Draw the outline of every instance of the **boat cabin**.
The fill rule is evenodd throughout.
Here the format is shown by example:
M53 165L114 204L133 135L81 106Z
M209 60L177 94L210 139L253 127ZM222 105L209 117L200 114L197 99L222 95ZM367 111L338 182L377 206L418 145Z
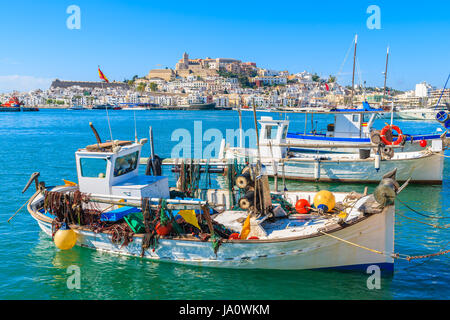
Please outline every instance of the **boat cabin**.
M377 114L385 112L381 109L372 109L368 103L364 103L363 108L357 109L333 109L325 113L334 115L334 122L329 124L326 129L326 134L324 131L318 132L318 129L314 127L314 114L323 114L323 112L312 112L310 119L313 127L311 132L307 134L306 130L308 121L308 113L305 113L305 128L304 132L289 133L288 138L300 138L314 139L317 137L321 139L331 138L350 139L365 139L370 137L370 133Z
M287 136L289 125L289 120L275 120L271 117L266 117L264 116L258 121L261 127L260 140L260 149L262 156L266 157L281 158L286 157L287 153L287 148L279 145L287 143Z
M76 161L79 189L82 193L121 196L127 197L170 198L168 181L168 177L148 176L139 174L139 165L143 145L145 141L141 140L141 143L135 143L127 141L117 141L113 143L110 142L88 146L84 149L81 149L76 152Z
M356 112L354 113L344 113L340 114L336 113L334 119L335 117L334 125L327 127L327 137L346 138L365 138L370 136L370 130L375 119L375 114L373 113L369 115L364 112ZM370 116L369 121L367 122L368 115Z

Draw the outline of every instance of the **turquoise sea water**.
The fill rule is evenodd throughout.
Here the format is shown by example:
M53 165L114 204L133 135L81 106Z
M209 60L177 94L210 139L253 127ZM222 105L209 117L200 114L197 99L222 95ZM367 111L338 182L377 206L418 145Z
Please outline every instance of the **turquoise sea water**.
M38 171L47 185L61 185L61 179L76 180L74 151L96 141L88 125L92 120L103 139L110 138L105 111L40 110L40 112L0 114L0 236L0 299L446 299L450 298L450 266L449 255L409 262L396 260L394 276L383 277L380 290L368 290L366 283L368 275L362 272L313 271L234 270L201 268L147 261L136 258L120 257L83 248L77 248L64 252L57 250L50 239L39 228L37 224L24 209L9 225L6 221L31 195L31 190L22 196L21 192L31 173ZM236 128L238 124L238 113L229 111L220 112L140 111L136 113L138 137L148 137L148 126L154 129L156 153L163 157L169 157L172 149L179 141L171 141L172 131L182 127L194 134L194 121L202 121L203 132L214 127L225 133L225 128ZM396 252L412 255L432 253L449 247L449 230L436 229L396 216ZM450 197L450 162L446 157L443 186L410 186L399 195L403 201L422 212L443 216L450 216L448 201ZM132 111L109 111L114 139L134 139L134 120ZM289 189L349 191L362 191L365 186L357 184L319 184L295 182L288 185ZM405 133L433 132L440 126L433 122L427 123L396 121ZM81 273L81 290L67 289L67 268L72 265L80 266ZM303 115L290 115L290 131L304 131ZM253 113L244 111L244 128L253 128ZM421 218L398 203L396 211L417 219ZM331 118L317 117L319 127L327 124ZM449 218L427 222L449 224ZM384 120L377 120L376 127L384 127ZM150 149L148 144L144 149L144 156L148 155ZM280 114L270 114L276 118Z

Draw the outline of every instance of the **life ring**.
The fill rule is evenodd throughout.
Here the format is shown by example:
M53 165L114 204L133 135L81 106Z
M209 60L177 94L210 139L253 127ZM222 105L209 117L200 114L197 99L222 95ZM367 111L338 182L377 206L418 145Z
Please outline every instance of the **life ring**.
M401 130L398 126L394 125L387 125L382 129L380 134L381 138L385 145L399 145L403 140L403 134ZM396 140L391 141L387 140L386 135L386 134L388 131L389 130L395 130L398 134L398 136Z

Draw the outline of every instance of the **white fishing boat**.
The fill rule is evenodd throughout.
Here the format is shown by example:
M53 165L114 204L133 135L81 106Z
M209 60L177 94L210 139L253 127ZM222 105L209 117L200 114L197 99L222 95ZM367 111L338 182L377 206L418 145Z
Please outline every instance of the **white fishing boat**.
M260 148L227 147L223 142L219 155L219 159L238 159L243 160L248 158L251 163L260 159L267 167L267 172L270 176L277 175L289 179L310 181L361 182L379 182L384 173L397 168L397 180L406 182L410 177L413 183L442 184L444 161L444 150L448 145L448 140L444 137L432 140L430 144L419 151L400 151L402 146L390 145L384 145L378 136L378 144L362 141L358 144L352 145L333 145L333 149L352 148L354 153L336 153L318 152L322 149L326 149L326 145L310 145L317 151L308 153L298 152L298 147L304 148L308 145L295 143L288 140L287 135L289 120L274 120L270 117L262 117L259 122L261 126Z
M291 151L302 152L316 151L315 145L319 147L322 152L341 152L339 153L355 152L355 146L361 144L369 144L373 143L373 136L383 136L385 131L391 131L394 124L393 120L397 118L402 118L401 112L396 112L393 102L390 108L386 108L385 103L385 99L387 88L387 78L389 55L389 46L387 49L386 62L384 76L384 85L383 98L380 104L385 106L385 109L380 108L378 109L372 108L368 102L364 101L359 109L353 106L357 42L357 36L355 36L354 45L354 56L352 82L350 102L349 107L339 108L334 108L326 112L334 115L334 122L329 124L326 129L320 129L314 126L314 114L321 112L311 112L311 132L307 132L308 117L308 113L305 113L305 128L304 132L294 132L287 135L288 141L293 144L305 145L307 147L294 149ZM416 132L404 133L397 125L396 128L401 138L402 151L417 151L421 150L434 141L440 141L442 133L436 133ZM376 129L372 127L376 118L381 119L390 119L390 124L383 128ZM310 144L313 148L307 148ZM389 144L385 140L384 144Z
M380 134L384 128L376 129L373 126L376 119L381 115L388 114L382 109L373 109L366 102L363 108L357 109L350 108L346 109L335 109L327 112L333 116L334 121L322 129L312 126L312 133L306 130L309 121L314 124L314 115L319 113L305 113L305 130L302 132L288 132L287 137L288 143L299 145L305 145L301 147L292 148L291 151L300 152L307 152L316 151L318 146L321 152L332 152L347 153L356 152L354 146L362 144L371 144L373 135ZM396 127L400 129L402 151L417 151L422 150L435 140L441 140L443 132L414 132L403 133L400 127ZM380 116L384 119L386 117Z
M78 184L67 182L63 186L46 188L44 183L38 181L39 173L33 174L24 191L35 181L37 190L28 203L27 209L44 233L53 238L59 249L71 249L74 245L115 254L190 265L225 268L297 270L301 269L338 268L351 269L377 265L386 270L392 270L394 261L394 222L395 210L392 199L403 189L394 181L395 172L384 179L373 195L350 193L311 192L293 191L282 193L270 193L266 175L258 175L258 168L250 165L246 181L260 190L260 196L252 200L246 196L239 198L237 191L211 189L199 191L200 199L178 199L171 197L167 177L139 175L140 158L145 139L139 142L121 141L102 143L98 137L98 143L79 150L75 153L78 180ZM314 198L315 211L309 214L294 214L283 209L295 205L299 200L312 202ZM233 210L237 201L242 208L247 200L249 210ZM142 215L140 219L125 222L133 213ZM143 227L143 231L139 232L139 222ZM169 221L163 224L163 216ZM305 205L303 209L314 210Z

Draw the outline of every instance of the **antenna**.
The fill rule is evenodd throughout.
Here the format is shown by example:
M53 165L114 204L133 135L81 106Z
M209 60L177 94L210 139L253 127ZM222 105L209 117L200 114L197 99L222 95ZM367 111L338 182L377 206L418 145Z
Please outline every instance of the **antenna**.
M386 92L387 76L388 68L389 54L390 48L388 45L387 49L386 62L384 76L384 86L382 102L382 107L384 104Z
M351 96L350 105L353 106L354 87L355 70L356 58L357 48L357 44L358 36L356 33L355 38L354 54L353 61L353 70L352 81Z

